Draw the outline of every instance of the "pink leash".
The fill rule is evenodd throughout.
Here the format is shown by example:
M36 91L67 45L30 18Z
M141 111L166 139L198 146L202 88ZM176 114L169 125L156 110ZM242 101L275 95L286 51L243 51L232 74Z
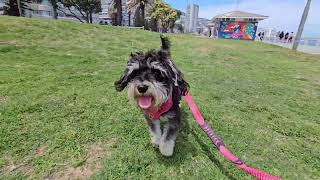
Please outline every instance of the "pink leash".
M225 157L236 166L249 174L259 180L281 180L281 178L274 176L271 175L267 173L247 166L242 160L231 153L225 146L219 138L214 132L205 122L199 110L196 105L193 101L191 96L190 96L188 92L185 97L185 99L195 119L202 129L208 136L222 155Z

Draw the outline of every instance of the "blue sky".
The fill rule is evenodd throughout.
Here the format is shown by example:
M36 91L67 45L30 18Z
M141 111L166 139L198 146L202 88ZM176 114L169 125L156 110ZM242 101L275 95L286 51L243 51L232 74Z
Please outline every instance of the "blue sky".
M269 28L275 28L279 30L290 31L296 32L302 15L306 0L238 0L239 4L237 8L237 0L164 0L168 3L175 8L181 10L185 12L188 1L200 5L199 16L210 19L215 15L238 9L238 10L250 12L269 16L269 18L265 20L260 22L259 26ZM304 31L304 35L307 37L316 37L320 38L320 0L312 0L311 7Z

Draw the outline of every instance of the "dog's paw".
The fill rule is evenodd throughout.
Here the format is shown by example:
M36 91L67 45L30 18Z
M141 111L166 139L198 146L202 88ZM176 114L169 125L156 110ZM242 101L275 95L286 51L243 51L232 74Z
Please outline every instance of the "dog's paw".
M160 141L159 149L160 149L161 154L168 157L172 156L174 151L175 141L173 140L167 140L169 141L162 140L164 141Z
M160 138L153 136L151 138L151 143L153 147L158 148L160 143Z

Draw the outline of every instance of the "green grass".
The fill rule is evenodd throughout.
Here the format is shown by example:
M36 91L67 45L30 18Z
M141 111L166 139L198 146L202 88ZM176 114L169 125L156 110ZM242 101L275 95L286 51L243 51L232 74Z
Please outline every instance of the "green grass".
M130 52L160 47L159 34L139 30L48 20L0 17L0 179L36 179L49 177L64 178L84 173L76 177L90 177L94 179L150 179L251 179L247 174L236 168L222 157L194 121L184 101L182 105L184 121L184 126L177 141L175 155L171 158L165 158L149 144L149 136L146 124L138 109L127 100L126 92L118 93L114 90L113 84L123 71ZM320 175L320 57L291 51L287 49L261 43L241 41L216 40L182 35L170 35L173 44L172 54L177 65L183 72L191 87L191 92L203 115L231 151L240 157L249 165L286 179L319 179Z

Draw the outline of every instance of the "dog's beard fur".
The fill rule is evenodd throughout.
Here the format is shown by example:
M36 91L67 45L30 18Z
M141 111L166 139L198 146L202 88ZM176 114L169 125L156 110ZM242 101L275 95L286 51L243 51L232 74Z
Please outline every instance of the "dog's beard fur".
M164 83L156 81L146 81L146 80L142 82L138 80L134 80L128 83L128 97L131 101L136 102L137 102L138 98L142 96L148 96L152 97L152 104L151 109L157 110L155 109L157 109L164 103L168 100L169 96L172 92L172 87L170 86L169 90L164 84ZM148 86L148 90L144 93L143 94L138 92L137 87L141 85L143 85L141 84Z

